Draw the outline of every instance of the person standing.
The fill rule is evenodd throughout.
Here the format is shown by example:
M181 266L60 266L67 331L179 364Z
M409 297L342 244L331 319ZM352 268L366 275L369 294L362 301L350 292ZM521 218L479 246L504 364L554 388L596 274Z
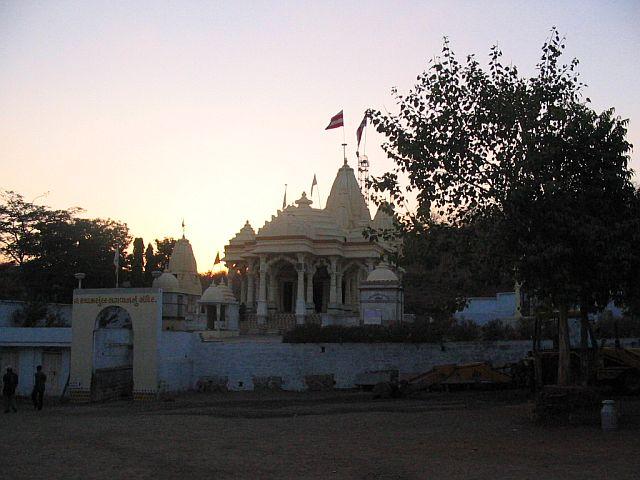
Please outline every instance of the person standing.
M18 375L14 373L11 367L7 367L6 372L2 379L3 381L3 395L4 399L5 407L4 413L8 413L12 410L17 413L17 409L15 397L15 393L18 383Z
M31 395L34 408L38 410L42 410L43 406L43 402L46 382L47 376L42 371L42 365L37 365L36 370L34 381L34 387Z

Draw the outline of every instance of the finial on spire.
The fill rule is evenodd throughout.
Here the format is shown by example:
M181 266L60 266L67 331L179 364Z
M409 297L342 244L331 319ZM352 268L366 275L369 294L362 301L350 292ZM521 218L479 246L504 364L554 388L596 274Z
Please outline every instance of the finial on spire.
M182 237L183 239L187 238L185 236L185 222L183 217L182 221L182 225L181 223L182 229Z
M343 148L344 164L344 166L348 165L346 153L346 148L347 144L345 143L342 144Z

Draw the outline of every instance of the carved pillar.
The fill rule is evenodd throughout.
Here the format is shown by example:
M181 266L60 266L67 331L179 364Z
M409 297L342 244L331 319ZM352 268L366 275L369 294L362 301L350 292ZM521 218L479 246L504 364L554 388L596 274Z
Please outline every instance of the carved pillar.
M240 303L245 305L246 307L247 301L247 275L246 273L240 276Z
M276 272L272 269L269 273L269 281L268 298L269 306L268 304L269 311L276 312L278 308L277 295L277 277Z
M313 278L316 270L315 266L307 265L307 286L306 301L307 313L315 313L315 305L313 299L313 288L314 290L313 282Z
M345 285L345 290L344 294L345 298L345 302L344 303L347 308L347 309L351 310L352 308L351 288L352 280L352 274L346 276Z
M306 311L306 307L304 285L305 267L304 258L302 255L298 255L298 264L296 265L297 275L297 282L296 305L295 311L296 315L296 324L303 324Z
M248 267L247 274L247 285L246 302L247 310L251 312L255 312L255 307L254 303L255 297L255 274L253 265Z
M337 259L334 257L330 257L330 266L329 270L330 276L329 301L328 309L330 313L335 313L337 306Z
M266 256L261 255L260 259L259 282L259 292L257 306L257 316L258 324L265 324L266 322L268 312L267 295L267 269Z
M343 274L344 273L341 272L337 273L336 282L336 302L338 306L338 308L343 309L342 292L342 288Z

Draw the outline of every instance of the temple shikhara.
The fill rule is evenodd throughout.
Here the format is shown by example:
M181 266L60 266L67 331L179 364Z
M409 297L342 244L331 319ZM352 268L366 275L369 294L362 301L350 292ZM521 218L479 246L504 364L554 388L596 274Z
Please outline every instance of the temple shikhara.
M398 321L402 319L402 298L399 278L382 259L397 247L388 243L372 242L362 234L367 227L379 229L392 227L392 218L379 209L372 221L364 196L358 185L354 171L346 162L338 171L324 208L313 208L313 203L304 192L293 204L275 213L257 232L247 221L225 248L224 260L228 268L229 281L237 292L240 304L245 306L247 320L259 326L273 324L279 327L292 323L357 324L368 319L376 323L376 319ZM361 290L365 285L371 294L368 301L389 304L382 308L374 308L366 315L362 308ZM375 284L383 285L384 293L375 290ZM393 314L387 313L391 306ZM389 295L389 286L394 294Z

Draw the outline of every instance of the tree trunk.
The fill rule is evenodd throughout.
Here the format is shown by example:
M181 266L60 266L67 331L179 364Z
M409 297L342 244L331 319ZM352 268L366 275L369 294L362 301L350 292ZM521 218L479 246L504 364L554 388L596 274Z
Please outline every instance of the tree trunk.
M562 305L559 310L558 333L558 375L557 384L561 386L569 385L570 381L570 345L568 321L568 309L567 305Z
M580 306L581 330L581 348L585 349L589 348L589 323L588 312L586 306L583 302Z
M588 315L588 311L586 307L586 302L582 301L580 307L580 318L581 350L580 357L581 371L580 380L583 385L587 385L591 376L592 364L592 358L589 352L589 340L590 324Z

